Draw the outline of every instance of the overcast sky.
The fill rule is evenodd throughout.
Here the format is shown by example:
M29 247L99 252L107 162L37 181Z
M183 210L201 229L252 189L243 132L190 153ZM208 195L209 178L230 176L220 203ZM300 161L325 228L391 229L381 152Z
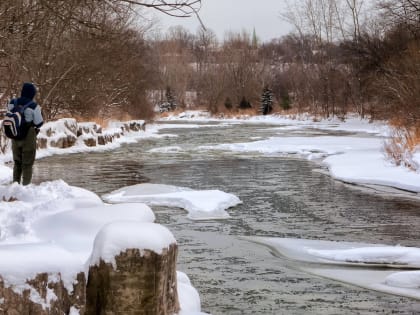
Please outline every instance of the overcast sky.
M254 27L260 40L264 41L268 41L274 38L278 38L288 33L292 30L292 26L285 22L280 17L280 13L284 8L284 1L278 0L202 0L202 8L199 14L205 26L215 32L219 39L223 39L226 31L231 31L240 32L244 29L252 34ZM162 30L166 30L169 26L182 25L195 34L200 24L196 17L186 18L174 18L161 14L157 15L161 22Z

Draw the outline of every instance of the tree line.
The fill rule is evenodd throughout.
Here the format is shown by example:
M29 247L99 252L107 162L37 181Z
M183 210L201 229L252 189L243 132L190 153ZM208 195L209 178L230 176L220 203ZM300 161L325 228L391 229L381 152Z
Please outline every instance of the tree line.
M292 34L261 44L253 33L228 34L221 43L210 30L199 30L195 35L182 28L174 28L162 40L155 42L161 58L163 84L177 91L179 102L183 104L183 97L188 90L197 92L197 103L205 106L214 113L224 108L241 107L244 103L258 108L264 88L268 87L273 91L278 109L287 109L292 107L301 112L308 112L324 118L333 115L343 117L350 111L374 119L392 119L396 123L411 127L419 126L420 115L419 78L420 71L419 62L420 2L411 0L378 1L370 7L362 0L303 0L292 6L282 16L297 28Z
M136 22L135 18L141 16L146 9L154 9L173 16L192 16L200 9L201 0L141 1L137 0L3 0L0 3L0 101L4 104L8 98L19 92L23 81L35 82L39 90L37 101L42 105L44 116L48 119L69 115L75 117L113 117L120 119L127 117L151 117L152 111L146 99L146 91L154 86L157 70L153 62L154 56L151 43L145 40L145 35L150 25Z
M228 33L221 41L212 30L201 28L194 33L181 27L172 27L165 34L153 32L154 25L141 18L149 6L175 16L196 15L202 1L177 1L71 0L3 0L0 4L0 82L2 102L18 89L22 81L29 80L37 84L40 90L39 101L47 118L56 118L65 115L80 117L151 118L155 106L170 101L166 108L193 106L205 107L213 113L251 108L258 111L264 93L270 90L273 110L307 112L323 117L335 116L344 117L351 111L375 119L392 119L395 124L415 129L418 135L420 114L420 41L420 2L416 0L376 0L373 4L366 0L304 0L290 4L281 17L296 26L293 33L268 42L261 42L255 32Z

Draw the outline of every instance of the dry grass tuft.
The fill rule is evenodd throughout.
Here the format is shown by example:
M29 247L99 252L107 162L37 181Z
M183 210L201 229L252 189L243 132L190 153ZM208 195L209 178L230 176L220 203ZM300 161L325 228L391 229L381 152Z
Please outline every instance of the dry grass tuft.
M384 144L384 151L386 155L395 165L400 166L404 166L414 171L420 171L420 166L413 158L413 154L420 145L420 128L413 128L409 129L401 126L395 126L395 122L393 122L394 126L391 136Z
M229 110L225 108L222 109L221 108L215 116L220 117L231 119L229 118L236 118L244 116L254 116L259 114L257 109L252 108L246 109L235 109Z

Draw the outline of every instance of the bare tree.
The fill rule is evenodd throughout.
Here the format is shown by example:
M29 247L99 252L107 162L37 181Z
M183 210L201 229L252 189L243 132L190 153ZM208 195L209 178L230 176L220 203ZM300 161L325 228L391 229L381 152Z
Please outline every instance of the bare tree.
M218 46L218 43L215 32L213 30L200 28L197 32L195 37L193 50L193 54L195 58L196 68L196 72L197 70L199 76L201 76L209 66L213 63L212 56Z
M170 1L162 0L106 0L104 1L111 4L122 3L133 6L137 6L154 9L171 16L180 17L190 17L195 15L199 19L198 13L201 7L201 0L174 0Z
M158 90L164 91L168 86L174 93L179 106L184 106L185 104L186 93L190 86L193 68L192 63L192 52L194 39L192 34L182 26L176 26L169 29L164 40L160 42L159 47L161 83Z
M202 1L197 0L171 1L146 0L142 1L120 0L2 0L0 4L0 73L0 102L10 97L13 91L17 91L22 81L33 81L39 88L38 100L44 107L45 116L52 118L67 112L81 115L102 113L106 115L122 109L131 115L143 115L149 112L146 107L145 92L154 76L155 59L143 38L141 29L131 27L139 8L155 9L170 15L183 17L197 15Z
M360 38L361 34L361 26L360 15L364 4L364 0L346 0L346 3L351 13L353 29L353 37L356 41Z
M233 99L238 105L243 98L244 98L252 103L253 101L258 102L263 83L261 79L262 70L258 61L258 52L252 45L251 35L244 31L242 34L237 34L233 33L229 34L222 47L225 62L224 62L229 80L229 89Z
M420 26L420 1L416 0L381 0L378 4L379 8L382 9L386 17L390 18L391 24L397 24L404 23L412 26L418 33Z

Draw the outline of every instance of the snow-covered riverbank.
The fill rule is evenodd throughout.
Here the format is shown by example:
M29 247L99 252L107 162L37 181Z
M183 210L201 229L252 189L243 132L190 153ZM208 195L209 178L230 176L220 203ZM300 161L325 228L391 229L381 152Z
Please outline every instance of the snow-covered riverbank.
M367 120L362 120L356 117L350 117L344 122L338 119L331 119L314 122L309 116L304 119L292 119L281 116L257 116L240 119L224 119L224 123L272 124L273 136L268 139L252 139L248 142L229 144L221 144L209 147L203 147L199 149L219 150L237 152L256 152L267 155L279 154L284 155L298 156L311 160L320 160L328 169L331 176L335 179L354 184L368 184L392 187L420 194L420 173L412 171L402 166L397 166L387 159L384 153L384 141L389 137L390 129L385 123L371 123ZM327 130L335 132L346 132L352 135L322 136L293 136L281 137L275 135L287 131L304 131L309 129L316 130ZM210 118L195 112L186 112L177 116L165 118L169 121L186 121L209 122ZM420 147L413 157L414 162L420 165Z
M78 284L77 275L83 271L86 275L90 266L99 264L100 259L112 263L115 256L126 249L133 248L152 251L159 254L176 240L168 229L154 222L155 216L151 208L144 204L136 203L111 205L106 204L95 194L84 189L70 186L60 180L34 185L23 186L16 184L0 186L0 257L0 272L6 288L10 287L16 293L20 294L29 289L31 301L49 309L51 302L58 299L52 290L44 299L39 292L27 282L42 273L47 273L50 279L60 279L69 293L73 291L73 285ZM200 299L198 293L191 284L186 274L178 270L178 291L182 315L200 314ZM121 231L121 237L106 237L111 228ZM72 308L72 315L80 314L76 308Z
M168 117L163 120L174 122L186 122L186 125L161 123L148 125L146 130L131 131L103 145L88 146L86 139L92 134L95 127L85 123L85 128L92 129L77 140L71 147L59 148L49 145L38 150L36 157L40 158L57 154L110 150L114 149L123 143L135 142L141 138L158 137L159 130L174 128L200 128L203 123L210 123L217 120L223 124L263 124L272 126L273 136L267 139L252 139L248 142L229 144L220 144L215 146L197 148L201 150L220 150L236 152L256 152L269 155L279 154L297 156L312 160L316 159L321 161L328 169L331 176L339 180L355 184L369 184L393 187L417 193L420 193L420 173L412 171L402 166L396 166L387 159L383 151L384 141L388 138L390 130L385 123L371 123L367 120L352 117L343 122L338 119L322 120L316 123L309 117L302 119L293 119L281 116L264 116L246 117L234 119L215 119L205 112L191 111ZM304 131L308 129L315 129L352 133L348 136L343 135L331 136L296 136L280 137L275 134L286 131L297 130ZM0 156L0 184L10 182L11 178L11 168L2 165L7 162L12 160L10 151ZM61 134L67 134L62 122L51 122L48 127L53 130L59 130ZM114 133L122 127L114 122L109 129L105 128L101 133L106 135ZM420 148L413 156L414 161L420 165ZM165 148L172 151L180 148Z
M0 243L0 275L4 283L4 288L9 288L17 294L30 293L29 300L45 309L49 309L54 301L59 299L53 291L49 290L47 296L41 296L38 289L28 283L39 275L46 273L51 281L60 281L71 294L74 285L78 283L78 274L84 272L86 277L90 266L98 264L100 259L112 263L115 256L126 249L133 248L152 251L159 254L176 241L171 232L161 225L154 223L155 217L151 208L143 203L122 203L118 205L105 204L96 194L81 188L70 186L61 180L55 180L35 185L22 186L15 183L11 185L12 172L11 165L6 163L11 160L11 151L6 149L6 153L0 156ZM79 124L85 130L79 133L74 120L61 120L47 124L40 137L44 139L42 147L38 149L38 158L59 154L112 150L124 143L136 142L141 137L154 137L157 129L152 127L147 133L141 128L142 122L133 122L133 129L128 124L120 123L112 124L111 128L99 132L96 124ZM199 315L201 306L199 295L186 274L178 270L178 296L181 309L180 315ZM120 229L124 236L118 239L112 236L113 242L108 240L109 229ZM79 314L78 307L71 307L71 315ZM224 208L215 203L215 208L227 215ZM0 303L8 305L9 301L2 296ZM223 192L212 192L210 198L221 193L223 200ZM110 137L100 145L100 137ZM102 244L100 239L107 239L106 244ZM177 198L172 198L173 202L177 203Z

